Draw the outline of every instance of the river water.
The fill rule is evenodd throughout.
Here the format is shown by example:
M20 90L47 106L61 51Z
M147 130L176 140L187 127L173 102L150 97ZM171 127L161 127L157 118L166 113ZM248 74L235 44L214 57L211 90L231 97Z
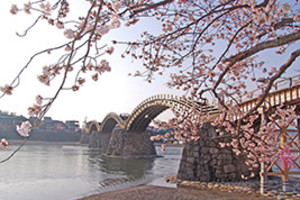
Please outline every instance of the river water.
M54 200L67 200L76 199L97 193L124 188L131 186L142 184L163 185L167 186L163 179L164 177L176 174L178 169L182 151L182 147L168 147L165 152L160 151L160 147L157 147L157 154L164 156L152 159L126 159L106 157L98 150L92 150L87 147L81 146L47 145L25 145L12 159L5 163L0 165L0 199L15 200ZM0 151L0 159L4 158L17 147L13 145L9 151Z

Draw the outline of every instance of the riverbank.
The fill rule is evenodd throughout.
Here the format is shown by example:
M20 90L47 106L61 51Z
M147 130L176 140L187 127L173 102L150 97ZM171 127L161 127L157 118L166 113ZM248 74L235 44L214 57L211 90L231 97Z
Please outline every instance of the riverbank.
M85 197L78 200L129 200L133 199L138 200L176 200L182 199L187 200L269 200L274 199L269 197L263 196L258 193L236 192L227 192L216 190L203 190L185 187L171 188L158 186L146 185L142 185L144 186L139 186L131 188L120 190L107 192L89 196L90 197Z
M181 181L176 179L176 176L171 176L166 178L166 182L170 183L174 183L174 187L171 188L163 185L141 185L124 189L106 192L89 196L78 200L111 200L115 199L122 200L134 199L149 200L163 199L168 200L178 199L197 200L235 200L267 200L276 199L280 200L286 199L293 200L300 199L299 186L299 178L293 179L291 180L295 183L290 188L295 192L286 192L286 193L275 191L274 188L265 194L260 194L260 183L258 180L242 182L215 183L211 183L192 181ZM281 181L279 179L271 181L272 187L281 185Z

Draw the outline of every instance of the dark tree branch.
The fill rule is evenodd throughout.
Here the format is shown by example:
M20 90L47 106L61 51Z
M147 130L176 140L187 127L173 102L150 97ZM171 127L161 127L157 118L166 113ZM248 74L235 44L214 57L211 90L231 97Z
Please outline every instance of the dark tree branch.
M260 43L253 47L245 51L239 53L233 56L232 56L225 60L227 63L228 61L230 66L231 64L231 66L237 62L238 62L255 54L263 50L280 46L296 41L300 39L300 30L299 30L292 33L285 35L279 37L275 39Z

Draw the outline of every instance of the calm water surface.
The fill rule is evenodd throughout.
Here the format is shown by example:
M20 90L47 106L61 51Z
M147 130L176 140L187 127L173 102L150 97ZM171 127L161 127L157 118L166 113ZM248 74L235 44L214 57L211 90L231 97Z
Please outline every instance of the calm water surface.
M46 145L25 145L12 159L5 163L0 165L0 199L15 200L54 200L65 200L76 199L96 193L123 188L133 185L143 184L144 183L157 185L164 184L163 177L176 174L178 169L182 150L182 147L168 147L166 152L161 152L159 147L157 147L157 154L165 156L153 159L128 160L117 158L111 158L103 156L99 151L80 146ZM0 151L0 159L4 158L15 148L14 145L10 151Z

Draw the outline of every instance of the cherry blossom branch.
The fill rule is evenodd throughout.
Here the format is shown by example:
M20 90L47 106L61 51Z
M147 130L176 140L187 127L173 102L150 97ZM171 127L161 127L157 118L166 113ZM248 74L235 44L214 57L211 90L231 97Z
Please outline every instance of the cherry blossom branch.
M273 25L272 29L273 28L275 30L277 30L283 27L288 25L289 24L296 22L297 21L295 21L291 18L285 18L283 19L277 23ZM265 31L256 37L259 39L266 35L269 31L273 31L271 29L267 31Z
M25 29L23 34L21 34L17 32L16 34L20 37L25 37L30 30L35 27L35 26L39 21L41 19L45 17L45 14L42 14L38 16L32 24L33 25L30 25L26 30ZM44 0L40 0L38 1L30 2L26 4L25 3L25 8L26 6L28 7L24 9L26 13L30 14L30 9L34 9L32 7L32 5L37 4L44 2L46 1ZM63 1L65 2L65 0L58 0L52 7L52 8L50 9L55 10L60 2ZM14 14L12 11L11 12Z
M162 1L148 5L143 8L137 9L133 9L132 11L132 8L130 8L131 12L130 16L129 17L129 18L133 18L136 14L144 12L150 10L152 10L158 7L166 5L173 2L175 0L162 0Z
M17 149L12 152L14 153L12 153L6 158L2 160L0 160L0 164L1 164L8 161L9 160L24 146L28 139L28 137L24 139L20 145L19 145Z
M257 44L257 45L245 51L239 53L233 56L232 56L225 60L227 62L229 62L229 66L233 66L234 64L263 50L280 46L296 41L300 39L300 30L297 31L286 35L280 36L279 37L273 40L271 40Z
M40 112L32 127L28 133L28 137L26 137L18 147L18 148L11 153L8 157L0 161L0 164L5 162L12 158L25 144L29 138L30 136L30 134L29 133L35 129L39 124L41 120L49 109L55 100L56 100L64 85L67 77L68 70L70 67L70 63L72 59L72 51L70 56L68 62L69 65L65 68L65 71L62 82L60 85L53 98L51 98L49 102L45 105L44 109ZM72 43L72 47L74 47L76 39Z
M233 65L240 61L249 57L261 51L266 49L280 46L296 41L300 39L300 30L290 34L284 35L275 39L260 43L253 47L247 50L230 57L231 58L225 59L225 62L229 62L229 63L224 70L214 85L213 89L211 90L215 91L218 86L219 86L225 75L226 75Z
M242 26L238 29L230 40L229 43L226 48L222 54L218 59L218 60L212 68L213 71L216 67L218 65L228 52L230 48L233 44L234 41L237 37L240 32L247 27L253 22L251 21L249 21L249 22Z
M24 33L20 34L21 33L16 32L16 35L20 37L25 37L30 30L37 24L42 17L42 15L41 15L37 18L36 19L33 23L33 24L29 26L25 31L24 29Z
M20 131L24 131L24 136L27 137L15 151L9 156L0 163L5 162L11 158L18 152L25 143L30 135L29 133L35 129L39 124L41 120L45 115L57 98L61 92L64 88L67 78L67 76L70 72L73 64L75 64L81 60L83 60L84 67L86 65L85 60L89 57L91 44L97 42L97 35L94 39L96 29L99 21L100 21L100 14L102 7L103 0L98 6L98 11L96 14L96 19L93 23L93 29L87 29L88 22L91 18L89 17L92 13L97 1L93 1L91 6L83 23L83 24L75 36L74 31L67 30L66 36L73 39L69 42L60 46L55 47L46 49L37 53L32 56L13 81L11 85L13 85L17 80L19 81L21 75L24 71L30 64L34 58L46 52L50 52L56 50L66 47L65 50L71 52L60 57L56 65L52 67L48 66L44 67L43 72L44 74L39 76L40 81L41 81L47 85L50 85L50 81L58 74L61 69L64 69L62 80L53 97L52 98L48 98L47 103L41 106L41 103L29 108L29 111L37 116L37 118L34 123L32 127L29 122L23 127L27 126L27 128L20 127ZM89 66L89 70L91 70L91 67L94 68L101 73L110 69L107 63L103 63L102 66ZM81 57L74 61L77 51L87 44L87 49L85 54ZM89 33L89 36L87 40L78 45L76 43L80 43L80 40ZM117 28L119 22L115 20L112 28ZM97 54L95 60L100 56L99 49L97 49ZM77 74L76 81L78 78L79 85L81 80ZM4 93L1 97L11 91L4 91ZM17 11L16 6L13 9ZM107 53L111 54L112 50ZM83 70L84 68L81 68L79 71ZM72 89L75 91L73 85ZM67 1L61 1L65 3ZM58 66L62 64L62 67ZM42 101L43 99L39 100Z
M23 73L29 66L34 59L42 54L47 53L51 51L57 50L62 48L70 44L72 42L67 42L69 43L66 43L56 47L46 49L34 54L35 55L31 56L27 63L25 65L19 72L13 80L9 85L10 87L14 88L18 86L20 81L20 78ZM4 97L7 94L4 90L3 92L0 96L0 99ZM18 82L17 85L13 85L17 82Z

